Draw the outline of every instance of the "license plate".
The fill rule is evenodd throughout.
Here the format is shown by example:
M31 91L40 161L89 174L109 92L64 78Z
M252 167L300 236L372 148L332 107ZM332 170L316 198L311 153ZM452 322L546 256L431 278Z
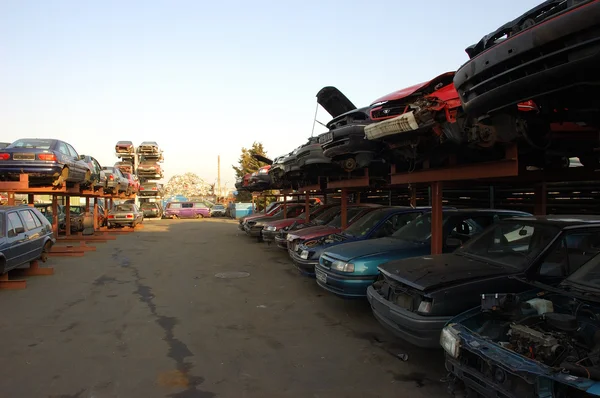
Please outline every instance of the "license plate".
M16 160L35 160L35 154L31 153L14 153L13 155L13 159Z
M308 254L310 253L306 250L303 250L301 253L300 257L303 259L308 259Z
M322 144L329 142L333 140L333 133L331 132L329 132L324 134L319 137L319 143Z
M327 283L327 275L324 273L320 271L316 270L316 279L324 283Z

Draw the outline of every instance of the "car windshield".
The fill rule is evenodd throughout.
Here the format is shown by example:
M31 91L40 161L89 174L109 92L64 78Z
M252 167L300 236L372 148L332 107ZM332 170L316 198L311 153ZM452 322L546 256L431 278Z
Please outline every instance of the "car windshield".
M431 236L431 213L425 213L415 218L415 219L399 229L395 233L391 235L392 237L413 242L425 242L429 240ZM449 215L443 215L443 224L447 221Z
M479 258L489 262L520 269L527 267L552 241L561 231L557 226L513 220L508 220L496 224L476 238L473 239L455 253Z
M353 237L361 237L366 235L373 228L386 216L390 209L382 208L384 209L378 209L370 212L366 215L362 217L346 229L342 234Z
M7 147L12 148L23 148L40 149L49 150L52 146L54 142L53 140L37 139L22 139L14 142Z
M115 211L125 212L129 212L133 211L133 205L127 204L121 204L123 205L119 205L115 206Z
M340 206L336 206L331 208L324 211L316 217L313 221L316 225L323 225L329 222L340 212Z
M584 286L592 288L600 291L600 254L597 254L588 261L583 265L562 283L561 285L567 285L572 284Z
M352 207L347 209L347 221L353 220L354 218L362 212L365 211L365 207ZM341 213L338 213L327 225L332 227L335 228L341 228L341 224L342 222L341 217Z

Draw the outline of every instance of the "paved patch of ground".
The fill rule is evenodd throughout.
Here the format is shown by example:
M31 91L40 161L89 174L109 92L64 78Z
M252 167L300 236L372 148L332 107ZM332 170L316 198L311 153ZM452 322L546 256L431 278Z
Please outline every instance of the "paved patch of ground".
M88 253L83 258L52 258L47 264L55 267L55 275L29 278L26 291L0 291L0 353L0 366L4 371L0 396L69 398L140 397L208 398L213 397L445 397L445 386L438 381L444 375L441 351L422 351L403 344L387 334L373 318L367 302L341 300L320 289L313 280L299 275L290 264L286 253L256 242L239 231L232 220L152 220L139 232L121 236L117 240L97 245L97 251ZM396 358L399 353L409 353L407 363Z

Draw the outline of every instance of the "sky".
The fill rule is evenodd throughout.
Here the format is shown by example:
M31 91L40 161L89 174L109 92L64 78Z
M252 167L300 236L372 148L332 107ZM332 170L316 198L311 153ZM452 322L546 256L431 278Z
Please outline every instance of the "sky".
M296 1L270 0L212 2L206 1L93 1L0 0L0 142L11 142L19 138L38 137L63 139L73 145L79 153L93 155L103 166L115 163L114 146L118 140L132 140L136 146L144 140L157 141L164 151L165 182L174 175L192 171L211 184L217 179L217 156L221 155L221 184L231 189L236 180L231 165L236 164L242 147L250 147L254 141L262 142L271 158L288 152L305 142L312 132L317 92L324 86L337 86L357 107L366 106L381 96L459 68L467 59L464 48L541 2L528 0L462 0L458 1L430 0L413 1L381 0L376 2L311 0ZM332 118L320 107L316 119L325 124ZM326 131L318 124L313 134Z

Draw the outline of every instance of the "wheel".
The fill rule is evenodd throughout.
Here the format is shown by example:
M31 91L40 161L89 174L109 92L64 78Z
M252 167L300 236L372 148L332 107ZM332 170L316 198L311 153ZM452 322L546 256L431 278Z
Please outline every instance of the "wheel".
M56 177L52 184L53 186L58 187L62 186L67 180L69 176L69 169L68 167L64 167L59 175L55 176Z
M353 158L347 158L349 159L345 159L342 164L343 169L347 172L349 172L353 171L356 167L356 160Z
M48 253L50 252L52 246L52 242L51 241L47 241L44 245L42 252L40 256L40 260L43 262L46 262L48 257Z

